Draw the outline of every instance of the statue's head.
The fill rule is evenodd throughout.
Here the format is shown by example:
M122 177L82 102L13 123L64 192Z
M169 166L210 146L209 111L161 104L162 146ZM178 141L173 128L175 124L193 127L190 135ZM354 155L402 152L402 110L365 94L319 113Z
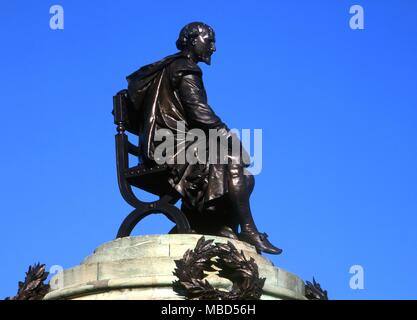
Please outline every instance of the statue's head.
M213 29L209 26L201 22L194 22L188 24L182 28L180 32L179 37L176 43L177 48L182 51L189 55L194 61L199 62L203 62L209 65L211 64L211 55L216 51L215 42L215 34Z

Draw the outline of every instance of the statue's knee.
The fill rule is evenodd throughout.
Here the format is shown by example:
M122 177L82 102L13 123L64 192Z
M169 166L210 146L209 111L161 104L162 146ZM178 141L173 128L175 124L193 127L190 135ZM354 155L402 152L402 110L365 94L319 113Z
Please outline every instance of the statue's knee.
M241 165L235 164L229 164L228 167L229 176L233 179L235 179L241 177L243 174L243 167Z
M247 188L250 194L253 190L255 185L255 180L253 175L245 175Z
M245 170L243 166L239 164L229 164L228 167L229 177L232 179L238 179L242 181L246 186L250 193L254 189L255 181L254 176L250 174L246 175L244 174Z

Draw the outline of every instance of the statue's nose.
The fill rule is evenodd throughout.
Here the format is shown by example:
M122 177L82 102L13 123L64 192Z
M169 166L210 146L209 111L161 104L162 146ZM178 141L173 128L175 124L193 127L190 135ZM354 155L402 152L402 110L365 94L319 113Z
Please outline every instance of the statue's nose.
M212 43L211 47L211 51L214 52L216 51L216 47L214 43Z

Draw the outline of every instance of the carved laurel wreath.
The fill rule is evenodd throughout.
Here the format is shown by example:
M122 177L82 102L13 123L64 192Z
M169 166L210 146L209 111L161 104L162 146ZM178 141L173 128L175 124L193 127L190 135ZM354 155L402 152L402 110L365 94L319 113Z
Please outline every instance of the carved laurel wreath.
M49 273L45 271L45 265L38 263L29 267L28 271L26 272L26 276L24 282L19 282L17 295L13 297L9 297L4 300L42 300L44 296L48 293L49 289L49 285L43 282L48 278Z
M312 300L329 300L327 291L321 288L321 286L313 277L313 283L306 281L305 286L305 295L307 299Z
M243 251L239 252L231 242L225 244L219 243L213 243L214 240L205 240L204 236L198 240L194 250L187 250L181 260L175 260L176 267L173 274L179 279L173 282L173 288L176 293L190 300L259 300L262 294L262 289L265 282L265 278L260 278L259 275L258 267L253 258L248 259L244 256ZM233 284L231 291L225 291L215 288L205 279L208 275L204 272L217 272L219 276L230 280Z

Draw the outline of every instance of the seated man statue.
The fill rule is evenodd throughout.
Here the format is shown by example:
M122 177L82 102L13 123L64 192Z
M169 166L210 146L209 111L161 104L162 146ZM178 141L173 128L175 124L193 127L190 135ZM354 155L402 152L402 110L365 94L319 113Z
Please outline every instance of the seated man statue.
M127 77L128 82L129 110L129 131L139 134L140 162L150 167L160 164L156 150L162 142L157 137L158 130L170 129L175 145L175 152L166 153L166 162L169 173L169 184L182 196L182 210L186 215L192 228L196 233L218 235L242 240L256 247L258 251L274 254L280 254L282 250L272 245L268 240L266 234L258 231L252 216L249 200L254 184L254 176L245 174L245 165L240 161L228 161L224 163L190 163L178 161L181 154L187 153L194 144L183 137L194 128L208 134L209 131L214 129L227 138L232 137L228 128L214 112L207 102L207 97L202 78L202 71L197 64L202 61L210 66L212 53L216 51L214 29L203 23L195 22L187 25L181 30L176 45L180 52L143 67ZM240 225L240 232L237 237L238 227ZM203 151L208 153L208 148Z

